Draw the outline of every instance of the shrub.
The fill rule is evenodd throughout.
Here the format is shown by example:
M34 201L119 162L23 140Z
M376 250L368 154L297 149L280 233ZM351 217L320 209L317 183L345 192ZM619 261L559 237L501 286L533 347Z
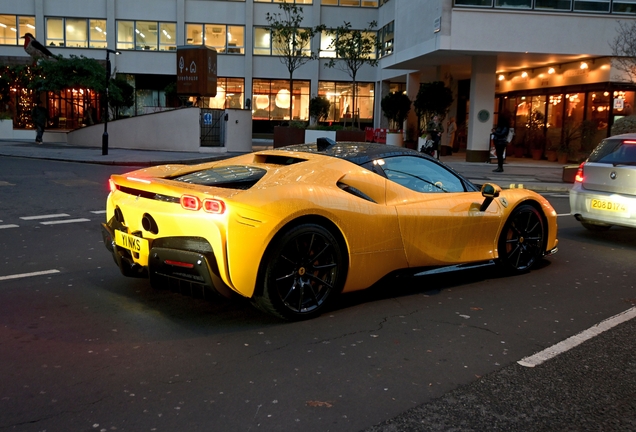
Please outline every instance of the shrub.
M612 126L611 131L611 136L623 134L628 133L636 133L636 116L628 116L616 120Z

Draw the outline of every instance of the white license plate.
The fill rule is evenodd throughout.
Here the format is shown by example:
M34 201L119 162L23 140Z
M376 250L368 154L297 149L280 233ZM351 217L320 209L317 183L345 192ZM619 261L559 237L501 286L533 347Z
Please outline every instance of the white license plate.
M132 251L138 253L142 255L149 255L149 247L148 240L140 237L130 235L119 230L115 230L115 243L119 246Z

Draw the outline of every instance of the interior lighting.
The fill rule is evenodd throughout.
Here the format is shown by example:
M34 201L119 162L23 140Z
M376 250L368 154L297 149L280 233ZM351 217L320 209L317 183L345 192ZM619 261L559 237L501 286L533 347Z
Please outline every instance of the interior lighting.
M524 71L521 76L523 77L521 78L526 78L528 77L528 73L525 71Z
M588 69L588 64L585 62L581 62L580 67L580 69Z
M552 67L551 66L548 70L548 74L553 74L555 73L555 69Z
M275 99L275 105L280 108L282 109L286 109L290 107L290 94L289 90L285 89L281 89L277 94L276 98Z
M503 74L501 74L498 76L498 80L500 81L503 81L505 78Z
M1 23L0 22L0 27L6 28L7 26L5 24Z

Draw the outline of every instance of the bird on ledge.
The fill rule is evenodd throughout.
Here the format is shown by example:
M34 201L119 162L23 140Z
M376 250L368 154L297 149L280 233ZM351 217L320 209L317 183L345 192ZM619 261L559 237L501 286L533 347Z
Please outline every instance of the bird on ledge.
M43 45L30 33L26 33L25 35L20 38L25 38L24 46L24 50L33 58L36 63L39 58L47 59L55 57L52 52Z

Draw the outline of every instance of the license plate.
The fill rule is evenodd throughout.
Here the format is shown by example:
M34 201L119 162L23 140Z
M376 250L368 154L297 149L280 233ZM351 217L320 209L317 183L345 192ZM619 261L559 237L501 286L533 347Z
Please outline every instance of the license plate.
M613 212L620 213L627 213L628 211L626 204L622 203L618 203L613 201L598 199L592 199L590 203L591 210L597 210Z
M119 230L115 230L115 243L119 246L132 251L138 253L142 255L149 255L149 247L148 242L146 239L139 237L130 235Z

